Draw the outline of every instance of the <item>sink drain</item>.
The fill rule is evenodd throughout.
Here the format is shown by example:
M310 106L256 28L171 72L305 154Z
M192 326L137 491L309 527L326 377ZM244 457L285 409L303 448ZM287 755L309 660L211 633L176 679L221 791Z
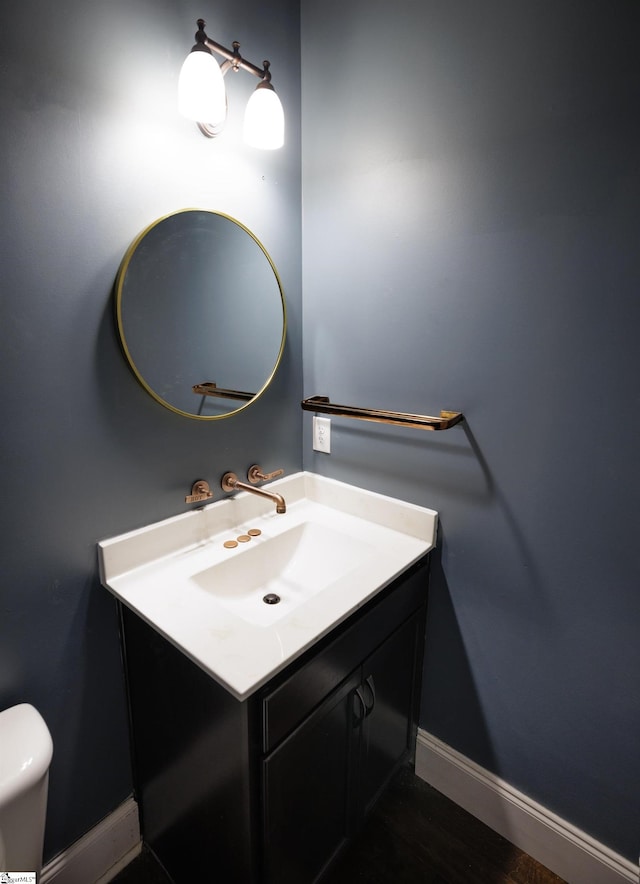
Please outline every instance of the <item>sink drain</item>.
M280 596L274 593L267 593L263 598L263 602L269 605L273 605L280 602Z

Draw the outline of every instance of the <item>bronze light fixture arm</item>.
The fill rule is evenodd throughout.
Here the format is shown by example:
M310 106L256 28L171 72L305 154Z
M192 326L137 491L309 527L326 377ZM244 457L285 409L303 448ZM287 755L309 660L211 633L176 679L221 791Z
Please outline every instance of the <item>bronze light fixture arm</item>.
M263 63L263 69L257 66L242 57L239 51L240 45L239 41L234 41L232 51L208 37L204 31L205 23L203 19L197 19L198 31L196 34L196 44L202 44L208 49L223 57L230 65L235 72L242 69L262 80L270 82L271 78L271 74L269 70L270 63L267 59Z

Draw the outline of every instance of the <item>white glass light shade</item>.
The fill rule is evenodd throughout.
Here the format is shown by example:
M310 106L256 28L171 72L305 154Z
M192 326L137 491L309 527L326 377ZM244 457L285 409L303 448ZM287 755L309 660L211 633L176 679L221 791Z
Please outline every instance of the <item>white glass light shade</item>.
M180 73L178 87L178 102L179 112L184 116L194 121L211 124L218 124L224 121L226 114L226 92L222 73L219 65L213 56L207 51L191 51L185 60Z
M259 86L250 97L245 112L243 138L247 144L260 149L276 149L282 147L284 143L284 114L282 105L275 91L270 87Z

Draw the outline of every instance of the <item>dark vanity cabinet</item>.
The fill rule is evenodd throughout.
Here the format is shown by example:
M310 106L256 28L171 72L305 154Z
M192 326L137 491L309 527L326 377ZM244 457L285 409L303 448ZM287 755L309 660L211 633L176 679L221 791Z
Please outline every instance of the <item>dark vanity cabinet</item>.
M412 757L416 734L428 575L428 556L250 697L241 703L126 607L121 610L132 733L134 772L144 838L177 884L195 879L257 884L309 884L319 880L332 861L362 825L366 815L398 766Z
M273 884L294 884L314 881L346 842L359 828L367 812L398 765L410 753L414 704L413 685L421 618L416 613L383 642L337 689L332 691L311 714L305 715L293 732L261 760L262 806L264 833L264 880Z

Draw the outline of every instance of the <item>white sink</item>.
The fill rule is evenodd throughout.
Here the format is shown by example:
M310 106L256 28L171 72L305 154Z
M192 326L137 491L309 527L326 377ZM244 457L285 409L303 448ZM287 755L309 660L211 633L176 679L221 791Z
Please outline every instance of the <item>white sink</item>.
M319 522L304 521L264 541L258 540L239 556L229 557L192 576L192 580L200 587L214 596L227 610L249 622L261 626L268 626L289 615L300 605L354 571L367 555L372 553L371 545L356 537L346 535ZM264 602L265 595L277 596L270 605Z
M309 473L298 473L264 486L285 496L287 513L277 514L273 503L245 492L98 544L102 584L238 698L242 700L377 593L434 546L438 514L431 510ZM248 537L251 529L256 535L230 549L224 543ZM277 596L275 603L267 604L263 597Z

